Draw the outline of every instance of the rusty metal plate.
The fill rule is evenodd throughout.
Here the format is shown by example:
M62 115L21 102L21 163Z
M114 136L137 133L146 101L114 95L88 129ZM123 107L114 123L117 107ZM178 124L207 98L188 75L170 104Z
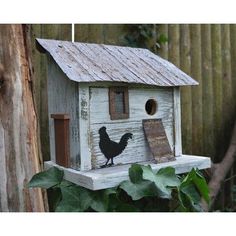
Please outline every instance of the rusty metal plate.
M175 158L172 151L168 140L166 134L163 124L161 119L150 119L146 120L143 120L143 126L145 135L152 154L153 154L154 159L159 163L161 163L175 160Z

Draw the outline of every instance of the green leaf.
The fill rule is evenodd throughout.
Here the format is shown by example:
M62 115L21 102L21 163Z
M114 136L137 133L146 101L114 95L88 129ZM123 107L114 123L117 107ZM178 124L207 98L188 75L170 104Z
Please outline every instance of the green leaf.
M99 190L101 191L96 191L92 193L93 197L92 196L92 201L90 207L94 210L98 212L106 212L108 210L109 198L110 192L105 190Z
M34 175L31 179L28 185L29 189L30 188L38 187L47 189L52 187L61 183L64 174L63 171L55 167L52 167L52 168Z
M194 183L196 186L201 195L205 201L209 204L210 200L209 192L209 188L207 183L205 179L201 174L197 168L196 173L196 175L194 179L193 178Z
M132 182L128 180L121 183L119 187L125 191L133 200L138 200L144 197L151 196L157 196L157 191L155 186L152 182L144 180L137 183L132 183Z
M141 165L137 164L132 164L130 168L129 169L129 177L131 181L131 182L136 183L137 183L143 180L142 176L143 172Z
M48 202L49 206L49 210L50 212L54 212L56 209L62 198L62 196L61 189L58 187L53 187L55 188L50 188L47 190Z
M143 174L143 179L148 180L154 183L158 191L158 194L160 198L166 198L170 199L171 197L171 189L167 187L174 187L179 186L180 182L180 181L176 175L175 176L175 172L174 168L169 167L161 169L155 174L151 168L150 166L142 166Z
M180 206L186 210L184 211L201 211L201 198L205 199L208 204L209 202L209 190L206 182L204 178L198 170L192 169L183 180L181 184L178 189L178 195Z
M92 201L92 198L91 191L88 190L82 187L74 185L75 186L72 186L61 188L62 194L62 200L58 205L56 209L57 212L82 212L89 208L90 205Z
M209 203L210 199L209 194L209 189L205 179L201 174L198 169L195 169L193 168L184 179L182 183L182 184L187 183L193 182L200 194L207 203Z

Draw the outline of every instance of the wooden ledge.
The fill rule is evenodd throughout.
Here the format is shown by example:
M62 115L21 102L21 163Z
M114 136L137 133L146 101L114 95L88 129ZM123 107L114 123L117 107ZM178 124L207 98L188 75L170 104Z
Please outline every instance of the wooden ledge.
M45 169L49 169L49 168L54 166L60 169L64 170L64 178L69 181L92 190L96 190L109 188L114 187L118 185L123 181L128 179L128 169L130 168L131 164L117 166L101 169L86 171L79 171L69 168L65 168L58 165L51 161L46 161L48 162L44 162ZM153 164L152 162L141 162L138 164L151 165L152 169L156 171L162 168L169 166L175 168L177 174L185 173L191 171L192 168L206 169L211 167L211 158L207 157L188 155L181 155L183 156L176 157L175 161L157 164Z

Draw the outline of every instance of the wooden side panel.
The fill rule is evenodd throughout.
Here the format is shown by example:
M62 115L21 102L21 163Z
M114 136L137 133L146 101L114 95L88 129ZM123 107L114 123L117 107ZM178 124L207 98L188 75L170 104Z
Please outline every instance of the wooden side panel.
M107 133L112 141L119 142L122 135L129 132L133 134L133 139L129 140L126 148L120 155L114 158L114 164L120 164L144 161L152 159L152 157L144 136L142 122L143 119L156 119L161 118L172 150L174 145L173 132L173 94L172 89L141 89L129 88L129 96L130 118L123 120L111 120L109 113L108 92L108 88L90 88L90 120L91 124L90 131L92 150L92 168L98 168L104 164L106 160L99 147L99 137L98 130L104 125L107 129ZM148 99L155 99L158 104L158 108L157 113L151 116L146 113L145 108L145 104Z
M55 64L53 59L49 56L48 65L48 104L49 126L50 146L51 160L55 161L55 145L54 124L53 119L49 117L52 114L64 113L69 114L70 122L70 126L69 130L70 136L70 146L71 168L78 168L79 158L79 102L78 83L69 80L59 67Z
M90 107L89 100L89 89L88 84L79 83L79 128L80 134L79 132L80 138L80 170L84 171L85 170L90 170L91 168L91 155L90 151L91 149L90 145L89 126L89 105Z

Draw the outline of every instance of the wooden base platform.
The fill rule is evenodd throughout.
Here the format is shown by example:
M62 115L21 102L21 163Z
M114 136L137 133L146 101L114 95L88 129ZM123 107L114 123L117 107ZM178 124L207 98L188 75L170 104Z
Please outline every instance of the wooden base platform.
M51 161L44 162L45 169L49 169L49 168L54 166L60 169L64 170L64 179L65 179L76 184L87 188L92 190L96 190L109 188L114 187L118 185L123 181L128 179L128 170L131 164L129 164L100 169L93 170L87 171L79 171L69 168L65 168L58 165ZM207 157L188 155L181 155L183 156L176 157L176 161L167 162L165 163L155 164L151 162L142 162L138 164L151 165L152 169L156 171L162 168L169 166L174 167L177 175L178 174L189 172L193 168L206 169L211 167L211 159Z

